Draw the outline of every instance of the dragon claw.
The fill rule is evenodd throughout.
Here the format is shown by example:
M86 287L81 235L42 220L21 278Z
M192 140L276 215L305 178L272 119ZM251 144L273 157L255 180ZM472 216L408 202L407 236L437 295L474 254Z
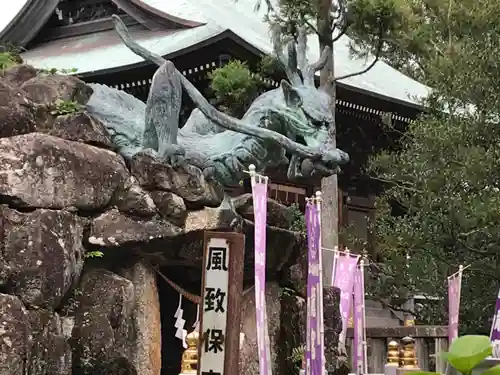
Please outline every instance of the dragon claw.
M349 162L349 155L345 152L337 148L333 149L329 149L322 153L322 162L326 163L327 164L335 164L333 165L344 164L348 162Z
M150 148L146 148L142 150L141 149L140 153L150 156L154 158L157 158L158 156L158 154L154 149Z

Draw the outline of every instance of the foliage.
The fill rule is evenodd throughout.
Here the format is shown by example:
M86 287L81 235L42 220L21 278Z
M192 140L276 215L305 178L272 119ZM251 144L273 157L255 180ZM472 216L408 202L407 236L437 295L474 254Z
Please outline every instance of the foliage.
M301 233L304 237L306 234L306 226L304 213L301 211L299 205L296 203L292 203L288 208L288 210L290 214L292 219L292 223L290 229L290 230Z
M104 255L102 251L88 251L90 252L86 252L85 257L86 259L97 258L102 258Z
M385 52L391 49L391 35L400 30L406 14L401 12L408 12L407 0L333 0L330 9L324 10L324 0L278 0L279 7L274 8L270 0L264 0L270 10L267 15L267 21L271 25L280 29L282 42L298 36L298 27L305 29L308 33L317 35L321 46L331 46L345 34L353 38L351 46L352 53L368 59L370 51L372 55L372 62L366 69L359 72L353 72L353 75L363 74L370 69L380 56L388 56ZM338 80L346 77L334 77Z
M251 72L246 63L235 60L228 63L224 66L213 71L208 75L211 80L211 89L218 103L223 103L225 111L232 115L241 117L244 113L246 109L257 95L259 82L257 78Z
M492 354L492 347L489 337L476 335L458 337L451 345L449 352L440 353L449 364L456 370L464 375L471 375L472 371L485 359ZM482 372L483 375L500 375L500 365L497 365ZM414 375L434 375L439 374L433 372L417 371Z
M271 75L276 72L277 66L276 59L269 56L262 58L258 67L254 69L250 68L247 63L236 60L229 61L225 66L216 69L209 74L211 90L217 104L227 113L238 117L242 117L252 102L265 87L264 80Z
M297 375L302 367L302 363L304 359L305 355L306 348L304 344L300 346L292 349L292 353L289 359L293 364L294 369Z
M409 0L355 0L353 12L364 22L354 22L350 30L350 34L357 44L372 50L374 46L370 38L377 26L377 20L372 17L372 8L384 9L385 20L390 20L391 24L383 38L385 43L381 54L382 58L392 64L395 68L403 70L411 76L424 81L432 86L434 80L430 71L439 66L443 69L453 69L448 58L458 53L469 52L474 53L473 41L468 38L472 35L474 39L484 34L484 44L494 46L499 42L490 38L499 27L496 21L496 16L500 10L500 2L486 0L478 2L470 0ZM495 64L493 55L486 55L484 64Z
M366 238L361 235L358 228L355 224L350 224L340 229L339 234L339 241L345 248L353 250L357 253L363 253L368 252L368 248L369 244ZM370 224L368 221L368 227Z
M472 265L464 274L462 285L460 327L466 332L485 333L489 331L500 274L500 129L498 118L500 111L500 71L497 60L500 53L500 25L496 20L500 5L499 0L444 2L435 0L426 5L426 12L435 16L431 28L422 18L411 27L413 33L420 35L419 44L428 44L426 51L414 50L417 58L413 58L425 79L435 89L425 104L428 108L428 112L401 133L397 146L399 152L385 152L373 159L368 172L376 179L386 184L386 189L377 204L377 219L374 226L378 250L384 259L384 265L374 265L371 270L373 275L372 292L390 305L396 305L409 294L418 293L447 300L446 276L456 272L460 265ZM447 322L446 303L441 303L438 309L422 309L418 314L421 320L435 324ZM406 37L394 33L403 43Z
M80 111L84 108L83 107L82 105L74 101L67 101L59 99L55 101L52 111L51 109L51 114L54 115L65 115L75 113Z
M11 52L1 52L0 55L0 70L5 70L10 68L13 66L18 64L18 60L16 54L15 54Z
M42 74L52 75L59 74L70 74L78 72L76 68L67 69L63 69L51 68L49 69L40 69L39 73L40 72Z
M16 65L24 63L20 55L21 50L15 46L7 44L0 46L0 71L8 69Z

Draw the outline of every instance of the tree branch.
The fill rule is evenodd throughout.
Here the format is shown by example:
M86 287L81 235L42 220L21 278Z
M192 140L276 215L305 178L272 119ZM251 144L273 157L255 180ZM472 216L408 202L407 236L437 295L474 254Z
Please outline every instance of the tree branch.
M334 43L340 39L347 31L349 27L349 23L348 22L344 22L344 24L338 35L333 38L333 41Z
M341 38L346 32L349 26L349 23L347 19L347 8L344 0L339 0L339 10L338 8L339 13L338 17L334 18L332 22L332 24L331 29L332 35L336 28L342 27L341 28L340 32L334 39L333 37L333 42L335 42Z
M334 82L337 82L341 80L349 78L366 73L367 72L374 67L374 66L379 60L383 44L382 32L382 28L380 28L377 47L375 53L375 57L371 64L367 66L367 67L360 71L348 74L338 77L334 79Z
M421 190L407 186L402 185L403 181L397 181L389 180L379 177L369 176L369 178L373 180L398 186L399 187L402 189L409 191L410 191L417 193L422 194L425 193Z
M329 54L333 52L331 50L328 46L323 49L323 50L318 60L309 66L312 71L315 72L322 69L326 64L328 62Z
M317 29L311 22L306 19L303 20L306 25L316 34L319 35L319 33Z

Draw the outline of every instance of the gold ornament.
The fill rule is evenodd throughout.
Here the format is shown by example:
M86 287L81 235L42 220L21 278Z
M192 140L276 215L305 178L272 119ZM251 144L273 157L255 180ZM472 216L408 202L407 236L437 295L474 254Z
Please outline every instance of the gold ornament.
M400 364L399 363L399 345L397 341L391 340L388 345L388 349L387 364L396 365Z
M415 344L415 340L408 336L401 339L402 347L400 352L399 363L401 368L406 369L418 369L418 365L416 355Z
M186 336L186 341L188 348L184 352L182 356L181 369L182 374L197 374L198 358L198 352L199 334L196 329Z

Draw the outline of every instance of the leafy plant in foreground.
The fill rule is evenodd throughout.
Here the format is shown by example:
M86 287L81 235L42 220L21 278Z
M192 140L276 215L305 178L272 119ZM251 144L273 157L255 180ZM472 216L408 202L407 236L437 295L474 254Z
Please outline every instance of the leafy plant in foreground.
M492 354L492 346L489 337L478 335L468 335L457 338L452 344L449 351L438 354L444 358L451 366L463 375L471 375L472 372L481 362ZM482 372L481 375L500 375L500 365L497 365ZM414 375L436 375L440 373L419 371L414 373Z
M66 101L59 99L54 102L54 107L51 111L52 116L53 115L66 115L78 112L83 109L83 106L77 102L73 101Z

